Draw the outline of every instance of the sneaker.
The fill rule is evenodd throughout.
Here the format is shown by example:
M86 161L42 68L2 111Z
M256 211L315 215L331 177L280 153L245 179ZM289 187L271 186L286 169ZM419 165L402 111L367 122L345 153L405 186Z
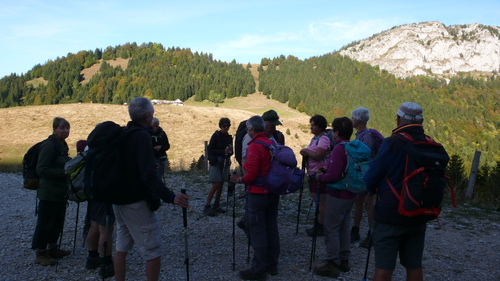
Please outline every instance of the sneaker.
M274 276L278 274L278 267L275 265L271 266L268 266L267 271L266 271L269 275Z
M113 263L109 263L111 264L104 265L104 264L100 267L99 272L99 276L103 278L107 278L111 277L115 275L114 267Z
M324 229L323 225L319 225L319 227L317 227L316 234L316 236L320 237L325 236ZM310 237L314 237L315 226L312 227L306 230L306 234Z
M344 272L348 272L350 271L349 260L342 260L339 266L338 267L340 271Z
M355 226L353 226L351 230L350 236L351 240L351 243L353 243L360 240L359 229L359 227Z
M327 260L325 265L319 267L315 267L314 269L314 271L317 275L324 276L334 278L338 278L340 275L340 271L337 265L331 260Z
M369 232L367 236L362 242L360 242L359 246L365 248L369 248L370 246L370 242L371 238Z
M203 210L204 215L213 217L217 215L217 213L213 211L211 205L206 205Z
M66 256L70 255L71 251L58 249L59 248L52 248L47 250L47 255L52 258L57 259L62 258Z
M247 269L249 270L243 270L239 272L240 278L244 280L265 280L267 279L267 275L265 272L259 274L253 273L251 269Z
M87 257L87 259L86 263L85 268L90 269L90 270L98 268L101 264L100 259L100 257L98 256L93 258L91 257Z
M38 264L45 266L50 265L55 265L57 261L49 256L46 250L37 250L36 252L36 256L35 263Z

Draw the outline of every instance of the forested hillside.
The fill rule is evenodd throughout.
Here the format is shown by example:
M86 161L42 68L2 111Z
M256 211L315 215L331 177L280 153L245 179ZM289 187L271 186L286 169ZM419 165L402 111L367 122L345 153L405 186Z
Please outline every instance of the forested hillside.
M146 96L153 99L185 100L194 95L196 100L201 101L209 98L218 100L239 96L245 96L255 91L255 83L250 71L235 63L227 63L213 60L211 54L193 53L188 49L172 48L165 49L161 44L150 43L139 46L134 43L115 47L109 47L105 50L83 51L50 61L43 65L37 65L25 74L20 76L14 74L0 79L0 107L6 107L28 105L55 104L77 102L92 102L122 104L137 96ZM83 77L80 72L101 60L105 61L101 65L99 72L91 78L88 83L82 84ZM128 66L124 71L121 67L113 68L106 62L117 58L130 59ZM46 82L35 86L27 82L37 78L43 78Z
M372 118L369 125L382 131L385 136L389 135L394 127L396 110L402 102L411 101L421 104L424 108L425 126L427 133L443 144L450 152L470 161L476 149L483 150L483 162L493 166L500 158L500 144L498 140L500 121L500 78L496 77L471 78L467 76L458 76L448 81L435 79L425 76L417 76L412 78L400 79L377 67L373 67L366 63L354 61L348 57L333 53L303 61L290 57L283 57L272 60L264 60L268 67L259 67L259 90L274 99L284 102L288 102L289 106L305 112L309 115L322 114L330 121L335 117L346 116L350 117L350 112L357 107L364 106L371 110Z

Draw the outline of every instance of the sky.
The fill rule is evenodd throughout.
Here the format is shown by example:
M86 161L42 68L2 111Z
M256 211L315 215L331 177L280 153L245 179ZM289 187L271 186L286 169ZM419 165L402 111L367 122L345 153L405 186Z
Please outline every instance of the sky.
M161 43L165 48L172 47L188 48L195 52L211 53L214 59L229 62L235 60L239 63L260 63L261 59L292 55L301 59L305 59L333 52L354 41L361 40L396 26L429 21L438 21L447 25L475 23L500 26L500 0L440 0L394 1L359 0L349 1L323 0L219 0L174 1L168 0L153 1L105 0L56 0L0 0L0 78L13 73L21 75L36 65L85 50L104 49L109 46L117 46L127 43Z

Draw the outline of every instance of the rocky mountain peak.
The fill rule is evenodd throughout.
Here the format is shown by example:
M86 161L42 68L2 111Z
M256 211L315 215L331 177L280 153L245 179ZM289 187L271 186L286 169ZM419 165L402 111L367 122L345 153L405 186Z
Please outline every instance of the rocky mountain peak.
M367 39L352 43L340 50L340 54L348 56L355 60L366 62L372 65L376 65L399 77L407 77L417 75L430 75L438 77L450 77L462 72L467 72L475 75L484 74L488 75L497 74L500 70L500 28L496 26L488 26L477 23L447 26L439 22L433 21L399 26L375 35Z

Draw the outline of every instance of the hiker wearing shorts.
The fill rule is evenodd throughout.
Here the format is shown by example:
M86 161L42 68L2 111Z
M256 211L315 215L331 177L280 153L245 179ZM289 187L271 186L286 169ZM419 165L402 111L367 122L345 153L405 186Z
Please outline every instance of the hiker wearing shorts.
M221 118L219 121L219 126L220 130L215 131L210 140L207 150L208 150L209 170L209 181L211 184L211 188L207 194L206 203L203 210L204 215L215 216L219 213L225 213L224 209L220 208L220 200L222 192L223 183L228 181L231 161L230 158L233 153L233 141L232 137L228 132L231 125L229 118ZM215 195L214 205L211 205L211 202Z
M377 201L374 208L374 223L372 239L375 252L375 272L373 281L391 281L398 255L400 259L400 264L406 268L407 280L416 281L423 281L422 258L426 228L426 221L422 221L418 216L410 217L404 216L398 213L398 207L399 201L392 193L387 181L391 182L396 190L400 190L405 171L406 153L404 149L406 143L396 136L391 136L383 142L378 154L372 162L369 169L364 178L368 191L373 194L377 194ZM425 140L424 134L422 109L417 103L405 102L398 109L396 118L397 122L397 128L393 130L393 134L406 133L416 140Z
M163 178L166 167L167 159L167 155L166 151L168 151L170 147L170 143L166 134L162 127L159 126L160 122L158 118L154 117L151 125L152 129L151 135L154 154L157 165L158 176L164 181L164 178Z
M125 280L126 270L126 260L127 254L132 248L137 243L137 248L142 257L146 262L146 276L148 281L159 280L161 261L161 237L159 223L156 211L161 205L160 200L187 208L188 204L188 195L180 193L176 194L166 187L157 175L154 156L151 146L151 139L149 131L154 113L154 108L150 100L146 98L141 97L132 99L128 108L131 120L127 125L128 130L136 127L141 129L129 136L125 141L126 169L125 173L129 178L121 194L117 194L122 204L113 204L116 220L116 247L114 264L115 280L120 281Z

